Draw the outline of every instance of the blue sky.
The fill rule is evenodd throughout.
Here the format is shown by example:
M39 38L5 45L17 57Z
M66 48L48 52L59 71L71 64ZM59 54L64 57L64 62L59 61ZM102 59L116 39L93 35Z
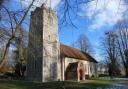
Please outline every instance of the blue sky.
M85 34L89 39L91 43L93 48L95 51L94 57L98 60L102 60L104 59L101 54L102 54L102 51L98 48L100 48L101 39L106 31L108 31L112 29L114 25L119 21L117 20L121 20L125 17L123 15L126 10L126 6L124 0L98 0L98 3L97 0L95 0L87 4L81 4L76 12L77 16L72 12L70 12L70 15L73 22L77 27L77 29L76 30L73 26L69 25L64 26L60 29L59 30L59 38L61 43L68 45L70 45L77 40L80 34ZM48 0L46 3L47 5L52 7L55 11L56 10L58 15L61 15L61 13L58 8L60 7L62 3L61 0L53 0L51 4L48 2L51 0ZM23 7L27 7L30 4L31 0L25 0L25 3L24 0L21 0L22 5ZM38 1L33 4L36 6L41 6L44 0L36 0ZM15 5L11 5L13 9L14 9L18 6L16 2L15 4ZM76 4L72 2L75 0L73 0L71 1L72 5ZM17 2L17 0L15 0L13 1Z
M125 2L122 0L123 1L117 0L98 0L98 3L97 0L95 0L91 2L90 3L81 5L77 13L80 16L76 17L78 18L72 19L74 23L78 28L79 29L73 29L73 27L71 26L67 26L62 28L60 32L60 42L64 43L65 44L70 45L75 41L77 40L80 34L85 34L89 39L91 43L93 48L95 51L94 57L98 60L102 60L104 59L102 54L103 54L102 50L100 48L102 38L105 34L105 32L110 31L113 27L118 21L123 19L124 12L126 12L126 7L124 6ZM73 17L72 13L71 16L72 17ZM96 4L97 1L97 6Z

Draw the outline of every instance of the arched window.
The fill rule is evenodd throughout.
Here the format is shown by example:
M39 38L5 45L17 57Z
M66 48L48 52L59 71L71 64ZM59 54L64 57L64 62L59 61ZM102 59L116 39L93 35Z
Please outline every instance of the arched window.
M50 40L50 35L48 35L48 39Z

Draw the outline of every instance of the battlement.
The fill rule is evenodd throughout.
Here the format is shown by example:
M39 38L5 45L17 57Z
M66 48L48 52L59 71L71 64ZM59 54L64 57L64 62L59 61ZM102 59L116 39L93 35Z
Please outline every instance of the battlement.
M32 14L30 15L33 15L40 12L41 11L45 10L45 12L46 10L48 14L49 13L55 16L57 15L56 11L54 11L50 6L49 8L46 4L42 4L42 6L40 7L36 7L36 9L30 13Z

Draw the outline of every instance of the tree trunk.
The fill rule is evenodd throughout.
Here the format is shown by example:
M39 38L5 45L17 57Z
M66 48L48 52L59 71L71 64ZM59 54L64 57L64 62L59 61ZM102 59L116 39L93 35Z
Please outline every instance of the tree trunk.
M10 46L12 39L13 41L14 36L13 36L8 40L8 44L7 42L6 47L2 58L2 62L0 64L0 68L5 64L6 60L6 55Z
M125 77L127 77L128 79L128 68L125 67Z

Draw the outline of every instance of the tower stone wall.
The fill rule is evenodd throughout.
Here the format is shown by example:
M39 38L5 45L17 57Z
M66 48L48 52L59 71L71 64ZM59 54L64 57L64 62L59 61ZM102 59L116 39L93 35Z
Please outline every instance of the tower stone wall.
M30 80L46 81L56 80L60 79L60 60L59 55L60 48L59 44L58 29L58 22L56 13L49 8L44 5L43 4L40 8L36 8L34 12L31 13L30 27L29 34L28 54L27 69L27 78Z

